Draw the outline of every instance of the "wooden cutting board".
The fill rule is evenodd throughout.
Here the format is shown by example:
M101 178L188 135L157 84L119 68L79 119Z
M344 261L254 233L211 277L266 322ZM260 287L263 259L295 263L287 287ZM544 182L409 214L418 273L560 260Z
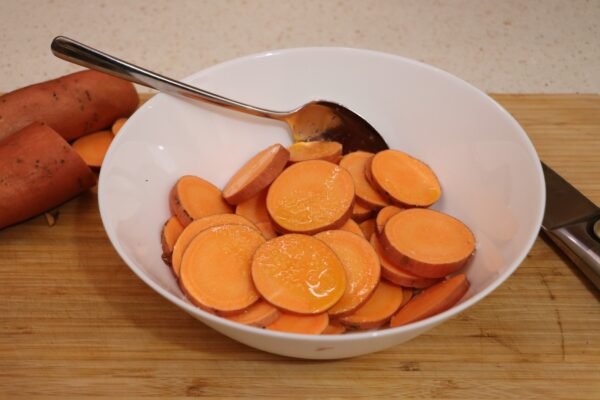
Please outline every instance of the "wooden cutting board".
M367 398L529 398L600 399L600 296L580 273L545 240L540 238L516 273L487 298L457 317L410 342L382 352L353 359L323 362L290 359L254 350L218 334L167 302L139 280L119 258L102 230L95 193L88 193L60 207L57 222L51 228L42 216L0 232L0 399L47 397L66 399L97 396L174 398L178 397ZM518 119L530 136L542 159L600 205L600 97L589 95L495 95L497 99Z

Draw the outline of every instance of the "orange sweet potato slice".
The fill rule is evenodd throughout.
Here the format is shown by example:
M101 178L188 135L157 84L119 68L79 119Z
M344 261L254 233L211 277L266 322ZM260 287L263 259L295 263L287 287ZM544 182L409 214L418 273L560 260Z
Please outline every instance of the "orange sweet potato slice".
M240 203L236 206L235 213L244 217L254 223L269 222L270 218L266 208L266 198L268 189L264 189L254 196Z
M404 209L396 206L387 206L382 209L377 213L376 222L376 227L378 234L382 234L385 223L392 217Z
M113 124L111 128L111 131L114 136L116 136L123 126L128 119L129 118L118 118Z
M179 221L175 216L171 216L165 223L162 230L161 234L162 258L167 265L171 265L171 259L174 246L179 236L183 230L183 227Z
M370 238L375 231L376 227L376 224L375 219L369 219L360 223L359 226L363 233L363 235L366 239Z
M375 189L371 185L367 180L365 176L365 163L375 155L372 153L361 151L357 151L345 155L339 163L339 165L349 171L352 176L354 183L356 196L359 202L369 208L381 208L389 205L388 200Z
M255 223L256 226L261 232L265 238L265 239L269 240L274 238L278 236L278 235L273 225L270 221L265 222Z
M226 319L243 324L262 328L274 322L280 315L280 311L275 307L261 299L240 312L224 316Z
M332 318L351 313L367 300L374 290L380 279L380 266L379 259L369 242L361 236L346 231L338 230L330 230L315 235L316 238L321 240L333 250L343 264L346 274L346 288L343 296L327 311Z
M357 222L359 222L359 223L371 218L374 214L374 210L372 208L368 208L363 205L356 202L355 202L353 206L352 213L352 219Z
M339 226L339 230L347 231L358 235L364 238L364 234L360 227L354 220L350 219L348 219L345 224L340 227Z
M260 297L252 282L251 273L252 258L255 251L266 241L256 229L241 225L220 225L205 230L197 235L191 242L185 252L182 260L180 274L180 286L188 298L199 307L207 310L228 313L241 311L256 302Z
M256 195L262 190L266 188L281 172L284 169L289 158L289 151L280 144L275 144L260 152L248 161L239 171L234 174L225 187L223 191L223 197L229 204L236 205Z
M408 303L412 298L414 294L414 290L411 288L403 287L403 299L402 303L400 307L402 307Z
M81 137L75 140L72 144L73 149L79 154L89 167L97 169L101 167L103 161L106 153L112 142L114 135L109 131L100 131L93 133Z
M346 327L342 324L336 321L332 321L330 320L328 325L322 333L323 334L330 334L328 335L335 334L342 334L346 331Z
M384 253L383 249L376 234L372 234L370 242L375 252L378 254L381 265L381 276L390 282L404 287L417 288L426 288L436 283L439 280L435 278L426 278L414 275L410 272L398 267L391 262Z
M386 256L395 265L415 275L428 278L441 278L462 268L472 256L475 250L475 237L466 225L457 219L441 212L428 209L415 208L403 211L390 218L386 224L380 239Z
M192 240L201 232L212 227L222 225L242 225L254 228L256 226L243 217L233 214L217 214L201 218L194 221L184 228L174 245L171 260L171 267L176 277L179 277L181 262L185 251Z
M429 317L440 313L450 308L460 300L465 294L469 287L469 282L464 274L459 274L426 289L412 299L393 316L390 323L391 328L422 320Z
M377 328L387 323L390 318L398 309L402 303L403 297L403 288L381 281L373 293L366 302L351 314L340 318L339 322L350 328L363 330Z
M224 201L218 188L209 182L196 176L187 175L180 178L173 187L170 193L169 202L171 213L177 217L184 227L196 219L207 216L212 215L232 212L231 207Z
M277 177L269 189L267 196L267 209L277 231L285 234L290 232L311 234L330 229L335 229L344 224L351 215L354 196L354 186L351 175L344 169L332 163L319 160L313 160L296 163L290 166Z
M442 191L437 177L431 168L421 161L405 153L395 150L384 150L374 156L370 165L370 172L372 181L378 191L386 195L393 203L405 207L427 207L433 204L440 198Z
M292 163L311 160L320 160L332 162L337 164L340 160L342 156L342 146L340 143L332 141L315 141L313 142L297 142L288 147L290 154L289 162Z
M252 267L252 278L257 289L264 298L276 307L292 312L308 314L316 314L324 312L334 305L343 296L346 286L346 276L344 267L333 250L320 240L310 236L297 234L287 234L268 241L258 248L254 256Z
M309 334L321 334L328 327L329 321L328 314L324 312L319 314L310 315L302 314L296 314L282 311L277 319L266 327L266 329L271 330L290 333Z

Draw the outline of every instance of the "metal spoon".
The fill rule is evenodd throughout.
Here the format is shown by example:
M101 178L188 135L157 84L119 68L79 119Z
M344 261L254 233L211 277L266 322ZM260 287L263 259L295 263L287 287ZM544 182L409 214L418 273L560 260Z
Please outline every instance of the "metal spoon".
M342 144L344 153L360 150L375 152L389 148L386 142L370 124L357 114L339 104L328 101L312 101L292 111L275 111L261 108L223 97L166 77L124 61L66 37L58 36L52 41L51 48L55 56L71 62L167 93L205 101L234 110L258 116L282 121L288 124L294 141L334 140Z

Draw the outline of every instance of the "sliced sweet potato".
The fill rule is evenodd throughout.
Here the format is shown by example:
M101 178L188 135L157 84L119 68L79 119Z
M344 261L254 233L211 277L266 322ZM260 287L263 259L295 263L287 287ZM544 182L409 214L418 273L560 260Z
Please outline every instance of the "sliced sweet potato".
M390 282L404 287L417 288L426 288L436 283L440 279L432 278L426 278L418 276L397 266L387 258L376 234L372 234L370 242L375 252L378 254L381 265L381 276Z
M183 230L183 227L179 221L175 216L171 216L165 223L162 230L161 234L162 256L163 261L168 265L171 265L171 259L174 246L178 238Z
M280 144L275 144L260 152L252 158L237 172L233 176L229 181L223 190L223 197L229 204L236 205L256 195L262 190L266 188L281 172L284 169L289 158L289 151Z
M421 161L405 153L395 150L384 150L374 156L370 165L371 179L377 190L383 194L395 204L404 207L427 207L433 204L440 198L442 191L437 177L431 168Z
M252 282L251 273L252 258L255 252L265 241L263 237L256 229L241 225L220 225L205 230L197 235L190 243L183 256L180 273L180 286L191 302L204 309L227 313L241 311L255 303L260 297Z
M352 176L354 183L356 196L359 202L368 208L377 209L390 205L389 204L388 200L372 187L365 177L365 165L367 161L375 155L372 153L361 151L357 151L345 155L339 163L339 165L349 171Z
M403 299L403 288L381 281L368 300L351 314L340 318L339 322L350 328L363 330L377 328L385 324L400 307Z
M340 143L332 141L315 141L313 142L297 142L288 147L290 154L289 162L292 163L311 160L320 160L332 162L337 164L340 160L342 156L342 146Z
M169 202L171 213L177 217L184 227L196 219L212 215L232 212L231 207L224 201L220 190L215 186L209 182L196 176L187 175L180 178L173 187L170 193Z
M258 248L254 256L252 267L252 278L257 289L266 300L279 308L292 312L308 314L316 314L324 312L334 305L343 296L346 286L346 276L344 267L334 251L322 241L311 236L296 234L288 234L268 241Z
M246 325L250 325L262 328L274 322L280 315L280 311L275 307L264 300L260 299L247 308L240 312L224 316L226 319Z
M328 325L322 333L323 334L342 334L346 331L346 327L342 324L336 321L332 321L330 320Z
M81 137L75 140L72 144L73 149L79 154L89 167L97 169L101 167L103 161L106 153L114 137L111 131L101 131L93 133Z
M440 278L452 273L463 267L475 252L475 238L467 226L457 219L441 212L428 209L415 208L403 211L390 218L385 226L380 240L387 258L397 266L415 275L428 278Z
M265 238L265 239L269 240L274 238L278 236L278 235L273 225L270 221L266 221L268 222L260 222L255 224L256 226L261 232Z
M174 245L171 258L171 267L176 277L179 277L180 268L183 255L191 241L201 232L209 228L221 225L242 225L255 228L255 225L243 217L233 214L217 214L197 219L184 228Z
M123 126L128 119L129 118L119 118L112 124L111 131L114 136L116 136Z
M265 329L290 333L309 334L321 334L328 327L329 321L328 314L324 312L319 314L310 315L296 314L282 311L277 319L266 327Z
M364 236L363 232L359 226L354 220L350 219L348 219L345 224L340 227L339 229L341 230L350 232L358 235L364 238Z
M342 262L346 273L346 288L343 296L327 311L331 317L337 317L351 313L366 301L375 289L380 279L380 266L379 259L369 242L360 235L340 230L330 230L315 235L316 238L321 240L331 248Z
M402 307L410 301L414 295L414 290L411 288L403 287L403 300L401 306Z
M387 206L382 209L377 213L376 222L376 227L378 234L382 234L385 223L392 217L404 209L396 206Z
M375 231L376 227L376 224L375 219L369 219L360 223L359 226L363 233L363 235L366 239L370 238Z
M319 160L313 160L296 163L284 170L275 180L269 189L267 196L267 209L277 231L285 234L290 232L311 234L330 229L336 229L345 223L351 215L354 196L354 186L351 175L344 169L332 163Z
M357 222L359 222L359 223L371 218L375 213L375 210L368 208L363 205L356 202L355 202L353 206L352 213L352 219Z
M244 217L254 223L270 222L269 215L267 211L266 206L267 189L263 189L263 190L254 196L238 204L235 209L235 213Z
M440 313L450 308L460 300L465 294L469 287L469 282L464 274L459 274L426 289L412 299L393 316L390 323L391 328L422 320L429 317Z

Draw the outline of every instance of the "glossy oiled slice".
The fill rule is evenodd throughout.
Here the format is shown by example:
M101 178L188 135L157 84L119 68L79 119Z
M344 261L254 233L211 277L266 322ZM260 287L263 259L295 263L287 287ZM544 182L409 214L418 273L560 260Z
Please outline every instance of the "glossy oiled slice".
M167 265L171 265L171 259L174 246L178 238L183 230L183 227L179 221L175 216L171 216L165 223L162 230L161 234L162 258Z
M403 288L381 281L367 301L351 314L340 318L339 321L343 324L354 329L371 329L379 327L386 323L390 318L398 309L401 305L403 300Z
M261 299L242 311L237 313L225 316L225 318L235 322L258 327L264 327L272 323L280 316L280 312L278 309L267 302Z
M235 213L239 215L244 217L254 223L269 222L270 220L266 207L266 198L268 189L264 189L254 196L240 203L236 206Z
M332 249L320 240L310 236L297 234L288 234L271 240L263 244L255 253L252 265L252 276L256 287L262 296L273 305L286 310L298 313L314 314L324 312L336 303L343 295L346 285L346 275L343 265Z
M448 309L458 302L465 294L469 287L469 282L464 274L460 274L441 282L425 290L413 298L392 317L390 324L391 327L395 327L418 321L440 313Z
M220 225L205 230L197 235L191 242L186 250L182 261L180 273L180 286L189 299L195 304L202 308L227 313L243 310L257 301L260 297L254 286L251 276L252 258L255 251L266 241L256 229L241 225Z
M387 206L389 203L386 198L381 195L377 190L375 190L367 180L365 176L365 165L368 160L374 156L374 154L362 151L357 151L345 155L340 162L339 165L349 171L354 181L356 196L362 204L370 208L381 208Z
M379 259L369 242L361 236L346 231L338 230L330 230L315 235L316 238L321 240L327 244L336 254L341 261L345 269L346 275L346 288L344 293L340 300L328 310L329 315L333 317L349 314L365 302L378 284L380 277L380 266Z
M344 224L351 214L354 197L354 187L352 178L346 170L332 163L319 160L298 162L282 172L272 184L267 195L267 209L277 230L283 233L293 232L310 234L329 229L334 229Z
M302 161L315 160L322 160L334 163L338 163L342 156L342 146L340 143L331 141L315 141L313 142L297 142L288 147L290 154L289 162L294 163Z
M179 276L179 272L183 255L189 244L199 233L207 229L215 226L232 224L243 225L254 228L255 226L248 220L240 216L233 214L217 214L195 220L190 224L184 228L174 245L171 261L172 270L176 276Z
M345 231L353 233L358 235L362 237L364 237L363 231L362 231L360 227L354 220L350 219L348 219L345 224L344 224L338 229Z
M288 150L279 144L275 144L260 152L251 159L232 177L223 190L223 196L228 203L233 204L238 204L254 196L267 187L280 173L284 168L289 158L289 154Z
M186 226L196 219L216 214L231 213L232 209L223 199L221 195L221 191L215 186L209 182L196 176L187 175L180 178L171 190L169 201L171 213L179 219L183 226Z
M390 218L384 228L381 238L381 243L389 260L399 267L418 276L429 278L441 278L463 267L473 254L475 250L475 238L467 226L457 219L441 212L428 209L420 209L416 208L403 211Z
M411 206L426 207L431 205L439 199L442 193L440 184L433 170L423 162L405 153L395 150L385 150L376 154L372 159L370 172L373 183L380 192L385 194L391 201L402 206Z
M329 322L328 313L323 313L311 315L304 315L285 312L281 312L279 317L273 322L265 327L267 328L265 329L290 333L309 334L322 334L328 326Z
M385 225L389 219L404 209L396 206L387 206L382 209L377 213L376 222L376 227L378 234L381 234Z

